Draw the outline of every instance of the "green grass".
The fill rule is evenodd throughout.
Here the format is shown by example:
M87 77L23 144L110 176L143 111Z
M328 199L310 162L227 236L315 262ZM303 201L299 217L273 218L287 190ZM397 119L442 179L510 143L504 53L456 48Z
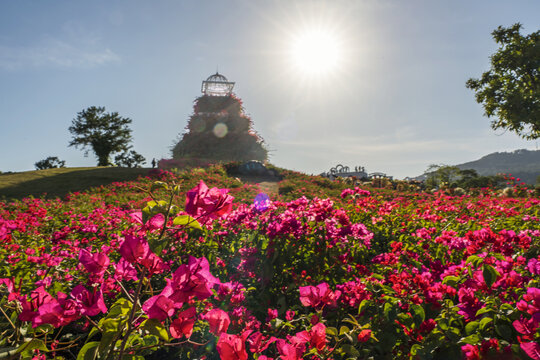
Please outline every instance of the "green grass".
M71 192L82 191L92 187L109 184L113 182L133 180L148 173L149 168L130 168L108 167L80 167L76 168L60 168L5 174L0 174L0 198L11 199L19 199L29 196L39 197L43 196L49 198L62 197Z

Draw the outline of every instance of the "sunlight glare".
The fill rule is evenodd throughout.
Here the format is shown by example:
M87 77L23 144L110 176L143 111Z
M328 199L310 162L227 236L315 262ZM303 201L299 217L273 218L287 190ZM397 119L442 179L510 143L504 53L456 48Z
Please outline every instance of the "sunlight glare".
M294 66L299 70L307 74L324 74L336 69L341 61L341 50L339 42L336 36L330 32L323 29L317 29L304 32L293 38L291 50L291 55Z

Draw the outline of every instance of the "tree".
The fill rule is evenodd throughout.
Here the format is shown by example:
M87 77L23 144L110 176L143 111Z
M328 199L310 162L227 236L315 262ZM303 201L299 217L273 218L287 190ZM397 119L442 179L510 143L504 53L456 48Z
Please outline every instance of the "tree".
M146 162L146 159L140 154L133 150L129 151L125 151L124 153L118 154L115 158L115 164L118 166L122 166L130 168L135 167L139 167Z
M501 46L491 57L491 69L483 73L480 79L471 78L466 82L466 86L476 92L476 101L483 105L487 118L494 118L491 123L491 127L495 130L500 128L512 131L524 138L530 140L540 138L540 30L525 36L520 34L521 24L517 23L508 28L500 26L492 32L493 39Z
M115 152L124 152L129 150L129 144L132 139L130 126L132 119L120 117L117 112L109 113L105 113L105 108L92 106L78 113L76 118L73 120L69 130L73 136L69 146L81 147L86 148L85 155L87 155L90 147L98 159L98 166L106 166L111 165L110 160L110 155Z
M60 161L58 157L47 157L46 159L42 160L39 161L34 164L37 170L41 170L55 168L61 168L65 167L65 161L61 160Z

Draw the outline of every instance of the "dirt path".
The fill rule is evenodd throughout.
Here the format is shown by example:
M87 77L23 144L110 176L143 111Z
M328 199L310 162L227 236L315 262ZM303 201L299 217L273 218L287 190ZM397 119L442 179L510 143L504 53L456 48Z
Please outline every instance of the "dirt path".
M252 184L258 184L262 191L269 195L278 195L278 183L280 179L276 177L260 176L242 176L240 178L242 182Z

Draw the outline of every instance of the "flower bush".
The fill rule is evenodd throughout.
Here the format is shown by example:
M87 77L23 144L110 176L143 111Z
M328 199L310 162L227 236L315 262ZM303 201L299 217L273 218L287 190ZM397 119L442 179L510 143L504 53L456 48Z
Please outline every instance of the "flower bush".
M256 185L243 185L226 176L222 168L212 167L187 173L159 171L135 182L116 183L83 193L73 193L63 200L25 199L0 205L0 358L148 359L169 358L194 359L423 359L540 358L540 200L535 197L501 197L489 189L480 190L477 196L394 192L329 183L322 179L288 175L280 184L280 194L262 194Z

